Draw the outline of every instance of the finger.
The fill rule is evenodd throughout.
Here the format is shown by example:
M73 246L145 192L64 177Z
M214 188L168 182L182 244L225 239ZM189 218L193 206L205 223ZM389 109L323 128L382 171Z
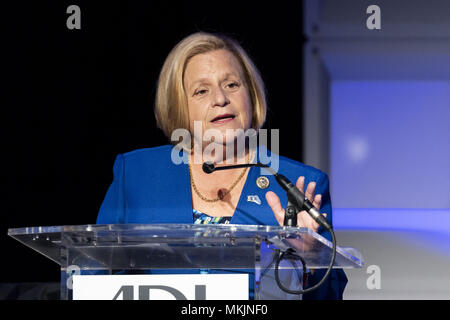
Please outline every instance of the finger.
M265 196L268 203L272 210L274 214L276 219L280 225L283 225L284 221L284 216L285 210L282 208L281 203L279 198L274 192L270 191L268 191Z
M307 228L307 212L305 211L300 211L297 216L297 226L300 227Z
M322 198L321 194L317 194L317 196L316 194L314 198L313 205L319 210L321 208Z
M297 181L296 183L296 187L302 192L304 193L304 188L305 178L304 176L300 176Z
M307 187L305 194L305 195L309 201L313 201L314 197L314 193L316 185L316 182L310 182Z
M298 227L302 227L307 228L315 232L317 232L319 226L317 222L305 211L301 211L298 215Z

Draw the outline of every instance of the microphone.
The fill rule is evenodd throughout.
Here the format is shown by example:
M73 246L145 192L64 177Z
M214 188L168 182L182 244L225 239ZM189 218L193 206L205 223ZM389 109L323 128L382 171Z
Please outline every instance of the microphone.
M214 164L209 162L205 162L204 164L203 162L202 168L205 173L209 174L215 171L215 169Z
M300 210L304 210L320 225L329 230L332 228L326 219L313 205L299 189L294 185L284 176L280 174L275 175L277 181L280 185L287 193L288 199L296 204Z
M276 173L273 169L266 165L259 163L215 167L213 163L204 162L202 166L203 171L208 174L218 170L223 170L250 167L264 167L273 174L280 185L287 193L288 198L288 202L285 213L284 225L291 226L297 226L297 215L299 211L304 210L320 225L327 229L330 232L333 246L331 259L327 269L322 279L313 286L305 289L297 290L291 290L283 285L279 277L279 264L284 258L289 256L290 252L289 250L282 252L276 257L274 272L275 280L280 289L285 292L291 294L304 294L315 290L321 286L328 277L333 267L336 255L336 239L335 234L331 226L326 219L313 205L297 187L284 176ZM306 265L301 258L305 270Z
M251 167L263 167L268 169L275 177L280 186L287 192L289 202L293 202L298 210L297 212L290 207L286 208L285 225L292 226L297 226L296 219L298 212L304 210L320 225L328 230L333 229L326 219L313 205L299 189L288 179L283 174L278 174L268 166L260 163L234 165L228 166L215 167L213 163L209 162L205 162L202 166L203 171L209 175L215 171Z

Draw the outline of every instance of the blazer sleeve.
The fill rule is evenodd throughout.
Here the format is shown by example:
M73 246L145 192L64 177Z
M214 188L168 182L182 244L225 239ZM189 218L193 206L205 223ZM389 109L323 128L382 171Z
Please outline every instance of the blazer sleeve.
M120 224L125 223L126 204L125 197L125 163L123 155L119 154L116 158L113 168L113 172L114 176L113 181L108 190L99 211L96 224Z
M317 289L309 293L304 294L302 298L304 300L339 300L343 299L343 293L348 280L343 270L341 269L335 269L331 271L329 276L325 282ZM322 213L326 213L328 222L332 225L332 212L331 199L329 189L329 181L328 177L325 173L321 172L317 180L315 194L322 194L322 205L320 211ZM322 278L326 271L326 269L317 269L314 273L308 277L307 287L311 287L318 283ZM318 233L330 241L331 241L331 234L323 228L319 227Z

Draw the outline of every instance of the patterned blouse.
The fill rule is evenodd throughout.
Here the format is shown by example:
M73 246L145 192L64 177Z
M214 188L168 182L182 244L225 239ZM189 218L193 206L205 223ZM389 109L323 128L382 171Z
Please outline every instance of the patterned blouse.
M206 214L193 209L193 216L194 224L229 224L232 217L231 216L213 217Z

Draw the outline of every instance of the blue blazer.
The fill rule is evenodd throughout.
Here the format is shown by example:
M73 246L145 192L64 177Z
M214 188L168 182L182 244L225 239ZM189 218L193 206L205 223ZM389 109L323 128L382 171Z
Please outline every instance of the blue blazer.
M172 145L165 145L160 147L140 149L117 156L113 167L114 179L106 194L98 215L97 224L115 224L138 223L150 224L163 223L193 223L193 213L190 180L188 165L183 163L176 165L171 159ZM276 193L279 197L283 206L287 204L287 197L285 192L277 183L274 176L263 170L264 175L269 179L269 187L261 190L256 183L257 178L262 175L261 168L251 167L234 214L230 223L235 224L260 225L278 225L273 213L265 198L265 193L270 190ZM305 176L305 186L312 181L316 182L315 194L322 194L322 206L320 211L327 214L327 219L331 224L332 218L332 210L329 189L329 183L327 175L319 170L279 155L279 168L278 172L284 175L295 184L299 176ZM347 278L342 270L333 270L325 283L318 289L310 293L303 295L303 299L342 299L343 291L347 282ZM326 270L315 270L314 275L309 277L307 286L312 286L320 280ZM323 236L331 241L331 235L320 227L318 232ZM261 204L248 200L248 196L257 196L260 200ZM259 149L265 151L270 158L270 151L266 149Z

